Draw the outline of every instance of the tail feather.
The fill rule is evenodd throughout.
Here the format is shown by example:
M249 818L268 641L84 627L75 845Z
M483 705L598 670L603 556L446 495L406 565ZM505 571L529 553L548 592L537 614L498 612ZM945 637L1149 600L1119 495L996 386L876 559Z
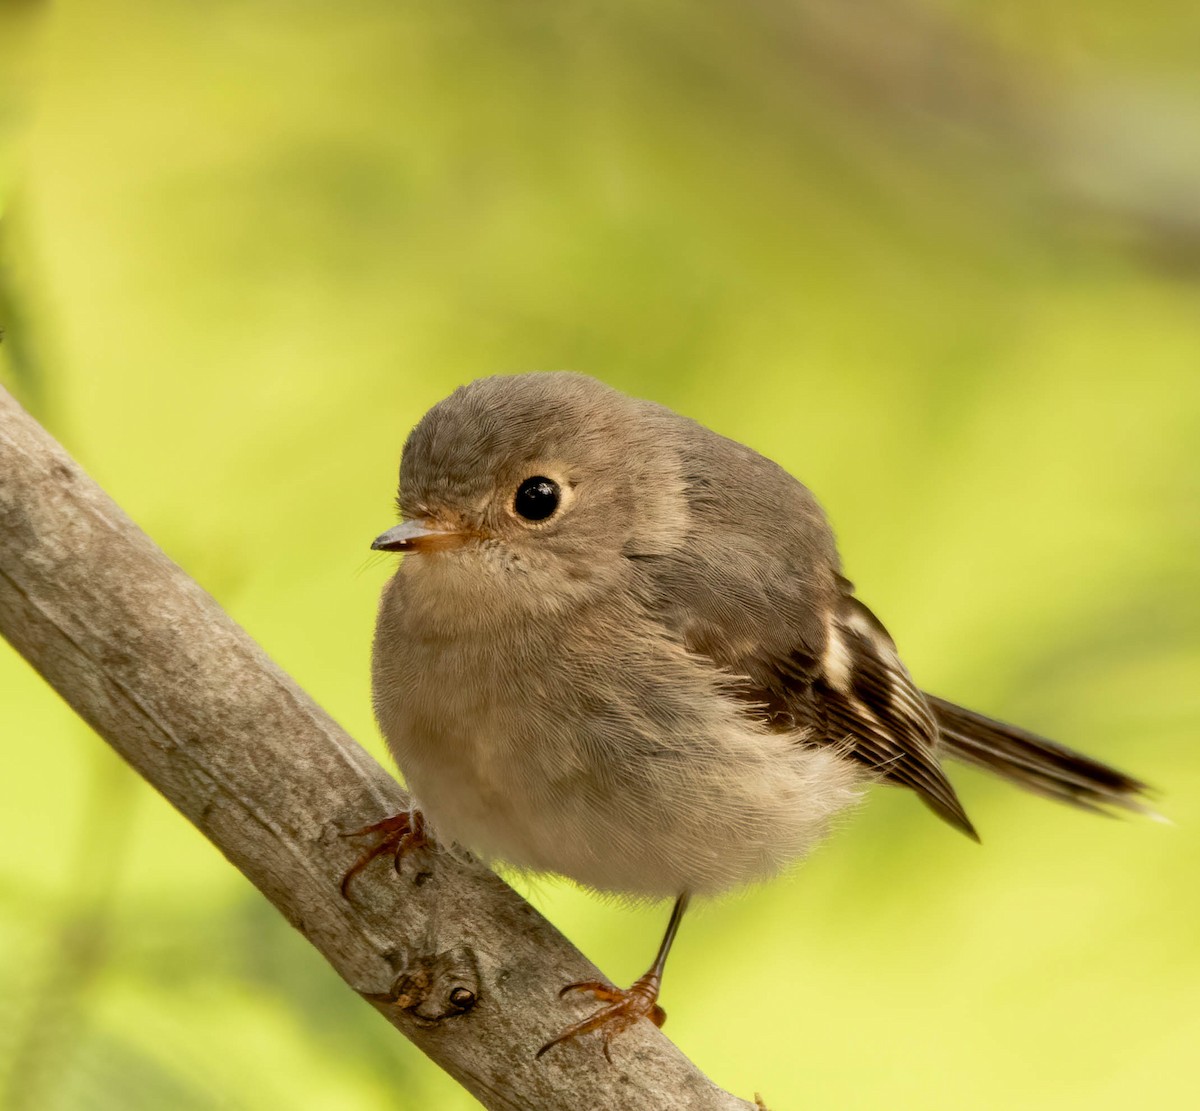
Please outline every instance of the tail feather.
M942 751L948 757L983 768L1027 790L1095 813L1110 814L1114 808L1155 815L1144 799L1149 790L1145 783L1087 756L1029 732L989 718L929 694L925 696L939 726Z

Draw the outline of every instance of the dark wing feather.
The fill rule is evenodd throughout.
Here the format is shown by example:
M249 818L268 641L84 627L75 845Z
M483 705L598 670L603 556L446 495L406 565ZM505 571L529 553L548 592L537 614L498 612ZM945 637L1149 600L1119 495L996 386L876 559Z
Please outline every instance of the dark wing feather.
M972 838L979 839L937 757L939 730L925 699L905 669L886 630L862 603L846 594L838 602L831 620L828 645L810 685L810 698L815 724L822 724L825 743L846 744L848 754L874 770L883 781L910 787L942 818Z
M870 611L848 593L840 593L829 610L827 633L821 650L800 649L776 656L761 650L731 664L748 678L738 689L753 711L775 730L797 732L809 743L835 746L872 771L881 781L911 788L938 816L977 841L978 837L939 761L939 728L927 700L906 671L887 632Z

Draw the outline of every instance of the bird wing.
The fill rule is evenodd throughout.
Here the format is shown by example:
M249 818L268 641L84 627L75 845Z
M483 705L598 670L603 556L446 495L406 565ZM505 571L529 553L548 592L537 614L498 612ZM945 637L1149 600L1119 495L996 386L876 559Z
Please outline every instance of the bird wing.
M849 756L870 767L883 781L912 788L936 814L975 840L979 839L938 759L939 727L922 692L914 685L885 628L867 607L847 592L834 601L825 648L809 673L807 688L786 682L774 693L808 708L810 725L823 743L845 745Z
M774 731L795 733L802 743L836 746L884 781L911 787L941 817L974 838L975 832L937 758L939 729L928 702L908 675L885 628L853 594L852 584L842 577L832 532L813 494L780 467L744 446L663 410L647 414L663 421L663 439L678 446L690 525L686 541L672 552L647 554L629 551L639 595L672 637L734 679L734 688L752 713Z
M785 590L770 609L750 594L720 612L713 601L693 590L687 607L674 606L659 612L668 628L692 651L735 678L731 689L745 702L747 712L778 732L793 732L807 744L832 745L868 768L879 780L911 788L939 816L975 840L977 835L938 759L939 727L927 700L907 672L886 629L864 604L852 596L850 584L836 574L832 589L796 595ZM680 599L683 582L696 581L674 576L670 596ZM705 580L713 591L721 580L715 576Z

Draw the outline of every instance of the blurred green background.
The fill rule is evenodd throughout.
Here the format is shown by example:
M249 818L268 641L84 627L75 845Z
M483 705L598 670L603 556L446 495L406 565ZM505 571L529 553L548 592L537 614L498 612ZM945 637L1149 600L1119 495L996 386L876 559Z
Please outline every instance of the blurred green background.
M570 367L673 406L776 458L816 489L837 527L847 567L925 687L1115 761L1160 787L1173 826L1087 818L960 769L954 776L985 843L979 848L935 821L911 796L884 789L796 875L695 913L685 925L665 982L670 1036L722 1086L785 1108L1078 1109L1195 1107L1200 1028L1200 748L1200 5L1182 3L771 0L283 3L61 2L52 12L31 1L0 5L0 376L132 515L376 755L384 754L369 708L367 660L375 600L391 561L367 557L367 542L388 524L402 437L425 409L459 383L490 372ZM464 1108L475 1104L351 994L211 846L100 744L5 644L0 644L0 1104L9 1109ZM529 895L619 983L638 976L656 947L667 908L631 910L545 880Z

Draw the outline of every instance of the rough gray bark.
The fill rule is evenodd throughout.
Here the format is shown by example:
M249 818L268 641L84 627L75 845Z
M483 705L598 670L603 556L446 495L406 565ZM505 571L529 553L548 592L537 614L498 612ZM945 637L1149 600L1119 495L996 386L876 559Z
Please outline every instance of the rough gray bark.
M536 1048L596 1004L558 999L557 992L567 982L598 977L596 969L527 903L483 866L424 851L411 858L401 878L382 862L357 877L350 902L341 898L338 882L360 847L341 835L406 807L399 785L267 657L203 590L165 556L16 402L0 388L0 630L95 730L198 827L320 951L352 989L369 999L391 1023L491 1109L744 1109L751 1106L713 1086L662 1034L645 1021L616 1041L610 1066L594 1038L583 1038L535 1061Z

